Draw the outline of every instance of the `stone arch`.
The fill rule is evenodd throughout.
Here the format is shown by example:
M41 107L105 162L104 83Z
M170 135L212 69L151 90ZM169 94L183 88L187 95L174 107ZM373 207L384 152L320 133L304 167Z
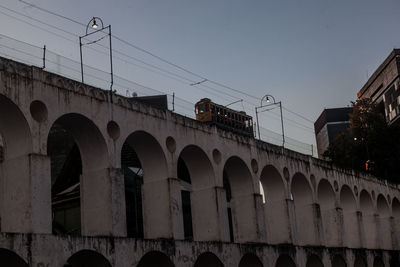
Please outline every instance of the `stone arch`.
M144 131L135 131L127 136L121 150L121 168L124 174L126 219L127 233L128 237L149 238L169 237L170 225L170 221L165 219L168 218L169 202L168 190L167 177L168 179L167 161L163 150L160 144L154 136ZM164 221L165 223L159 225L158 221ZM158 197L154 197L154 192L157 192Z
M360 245L360 236L358 224L357 209L356 201L352 189L347 185L343 185L340 192L340 205L342 209L343 217L343 227L344 245L351 248L358 248Z
M334 256L331 261L332 267L347 267L346 261L344 259L341 255L338 254L334 255Z
M333 189L331 185L327 179L323 179L319 182L317 190L318 202L320 206L321 213L321 217L325 240L326 246L331 247L339 246L340 241L339 234L340 233L337 221L340 221L336 210L335 199L335 194Z
M95 251L89 250L81 250L72 255L67 261L67 262L66 266L71 267L95 266L98 267L112 267L112 266L108 260L101 254Z
M140 260L137 266L138 267L161 267L159 266L166 267L174 267L173 263L168 256L161 252L157 251L152 251L147 253L140 259Z
M33 153L32 136L28 121L21 109L9 98L0 94L0 134L2 137L2 154L0 164L0 173L2 198L1 213L1 230L5 232L30 232L34 231L49 232L51 219L49 198L50 192L50 182L45 172L39 174L36 169L40 168L44 170L48 168L46 158ZM37 205L31 201L38 201L45 212L39 216L32 211L32 204ZM41 188L40 195L32 191L32 188Z
M220 260L216 255L210 252L206 252L199 255L194 265L194 267L224 267L223 263Z
M2 265L3 266L22 267L27 267L29 266L19 255L12 251L7 249L1 248L0 249L0 261Z
M244 161L237 156L233 156L227 160L224 166L224 171L229 182L232 198L230 201L232 211L234 236L235 241L239 242L254 242L258 240L256 221L256 217L254 193L252 174Z
M379 222L378 235L380 247L381 248L389 250L392 249L392 243L391 224L390 211L389 206L386 199L383 194L379 194L377 198L377 211L379 215L378 220Z
M251 253L246 253L241 259L239 263L239 267L263 267L263 265L259 258L255 255Z
M215 187L215 178L213 166L207 154L200 147L193 145L188 145L180 152L178 160L178 166L180 161L183 163L180 165L187 169L187 177L177 177L182 181L189 185L186 191L190 191L189 199L192 217L193 239L197 241L216 240L220 239L218 227L219 223L218 222L217 195ZM178 176L180 172L178 167Z
M275 264L275 267L296 267L296 265L293 260L290 256L286 254L283 254L279 256Z
M311 187L308 181L304 175L300 173L296 173L293 177L291 183L291 191L293 199L295 211L296 235L297 240L297 244L302 245L318 245L318 239L316 233L316 228L315 221L313 200Z
M365 242L364 247L372 249L377 248L378 248L377 243L377 227L375 217L374 207L371 196L366 190L362 190L360 193L360 209L362 213L362 219L364 230L363 234Z
M307 260L306 267L324 267L324 266L321 260L318 255L313 254L309 256Z
M65 234L76 234L93 235L108 234L111 226L111 203L107 200L110 198L108 149L104 137L99 129L92 120L80 114L74 113L69 113L63 115L53 122L52 126L49 131L47 141L47 153L50 158L51 164L53 227L53 232ZM100 221L97 218L105 218Z
M382 260L379 256L377 256L374 258L373 267L385 267L385 266Z
M15 103L5 96L0 94L0 132L4 138L5 148L5 160L10 159L14 159L24 155L26 155L32 151L32 140L30 128L28 123L23 113Z
M400 250L400 201L397 199L399 198L394 197L392 201L392 208L391 208L393 220L393 231L394 233L392 237L393 237L394 241L394 249Z
M272 165L266 165L263 169L260 176L260 180L264 193L265 202L264 205L264 215L266 226L268 243L274 244L289 243L291 242L290 231L290 224L288 215L287 196L284 180L278 170Z

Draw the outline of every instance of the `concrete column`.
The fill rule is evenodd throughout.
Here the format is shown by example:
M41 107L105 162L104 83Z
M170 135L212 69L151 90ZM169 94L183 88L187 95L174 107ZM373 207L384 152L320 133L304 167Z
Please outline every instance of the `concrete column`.
M267 243L273 244L292 243L292 225L290 222L289 210L288 207L292 205L292 200L286 199L270 202L263 204L264 208L264 217L266 229Z
M263 205L263 196L260 194L254 194L255 207L256 217L257 237L257 242L266 243L267 241L267 233L265 221Z
M147 182L145 179L142 189L142 197L144 229L144 237L150 239L165 238L184 239L182 211L182 205L179 180L175 178L166 178L166 179Z
M360 231L362 238L362 244L364 248L372 249L376 249L378 248L377 235L377 216L374 214L362 214L360 211L360 215L359 217L361 221L362 227L362 231Z
M80 182L81 186L80 190L81 200L81 213L82 235L87 236L126 236L126 221L125 202L124 179L121 169L109 168L99 170L84 172L81 177Z
M391 230L392 242L392 246L394 250L400 250L400 219L399 219L395 217L390 217Z
M224 188L222 187L215 187L217 200L216 202L218 211L222 212L218 212L219 218L218 216L219 232L219 240L223 242L230 242L229 221L227 207L226 196L226 192Z
M341 209L339 208L331 208L333 209L321 210L321 215L320 220L322 224L323 232L323 239L321 239L321 244L325 244L325 246L330 247L341 247L342 245L341 228L341 223L342 219L341 214ZM340 209L340 214L338 210L338 209Z
M9 159L2 163L1 184L1 231L6 232L33 233L51 233L52 229L51 222L51 190L50 161L49 157L39 154L31 154Z
M389 217L381 217L380 215L376 215L377 229L377 236L379 243L379 248L387 250L393 250L392 243L391 226L391 222Z
M226 238L226 232L221 236L221 226L223 222L228 229L228 221L220 220L224 218L219 214L223 212L226 213L226 203L224 206L224 199L225 195L216 187L212 187L191 192L192 211L193 231L195 241L220 241ZM229 232L228 234L228 241L229 239Z
M309 245L316 246L320 245L319 243L316 223L317 210L315 203L311 204L296 206L295 204L295 219L294 221L296 225L296 237L297 245Z
M258 206L257 202L262 201L262 197L261 199L254 194L247 196L240 196L232 198L231 203L233 218L235 242L241 243L252 242L260 242L263 237L260 235L260 231L258 223L258 217L257 206Z

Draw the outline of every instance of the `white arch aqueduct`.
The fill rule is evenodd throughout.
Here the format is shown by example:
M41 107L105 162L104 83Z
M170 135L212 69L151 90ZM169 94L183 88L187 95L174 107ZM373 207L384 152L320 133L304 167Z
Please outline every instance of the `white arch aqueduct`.
M0 161L0 257L13 266L82 266L145 266L397 266L400 246L400 191L396 185L389 184L367 175L339 169L323 161L198 122L169 111L156 109L113 94L111 99L109 93L30 66L0 58L0 146L2 150ZM48 143L51 127L56 124L60 125L71 134L79 149L81 158L80 197L81 235L55 235L52 223L52 197L51 164ZM125 143L135 150L143 171L142 200L143 238L128 238L124 176L121 166L121 152ZM183 215L182 188L190 192L191 236L188 240ZM182 159L190 176L190 184L178 178L178 163ZM260 192L260 181L265 193L265 203Z

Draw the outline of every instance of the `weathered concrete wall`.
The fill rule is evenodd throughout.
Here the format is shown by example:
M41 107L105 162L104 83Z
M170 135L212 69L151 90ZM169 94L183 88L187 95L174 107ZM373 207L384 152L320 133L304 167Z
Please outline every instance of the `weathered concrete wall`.
M264 266L276 266L279 257L290 257L298 267L304 267L311 262L310 258L317 257L325 267L336 267L332 262L335 257L340 257L346 262L347 266L353 266L357 258L361 258L370 266L376 266L372 264L376 258L381 259L387 267L391 258L398 257L398 254L391 254L387 251L357 250L341 248L337 249L331 249L319 247L304 247L285 245L236 244L215 242L191 242L167 240L137 240L129 238L97 237L71 237L40 234L0 234L0 247L14 252L32 267L63 267L74 254L84 251L91 251L102 255L113 266L124 267L137 266L140 261L147 253L156 251L165 255L171 260L176 267L192 267L198 258L204 253L212 253L226 266L239 266L239 263L245 255L251 254L257 257ZM254 266L247 263L241 266Z
M179 245L178 253L168 253L178 266L190 266L176 257L189 258L191 263L198 254L196 250L209 249L225 261L227 266L237 266L241 248L247 248L247 243L257 243L261 252L256 253L266 266L272 266L280 247L266 244L291 244L294 249L298 266L305 266L307 246L336 248L344 250L349 263L357 252L341 248L372 249L366 253L369 262L378 249L387 263L388 253L381 250L398 250L400 246L400 192L398 187L381 181L366 174L338 169L326 162L250 138L221 130L164 110L158 110L139 103L131 103L124 98L53 74L5 59L0 59L0 132L5 146L4 160L0 165L0 207L1 231L11 233L34 233L32 250L44 251L41 246L51 244L66 256L54 257L54 266L64 263L67 256L89 244L101 247L102 253L116 266L131 266L137 262L146 249L135 252L140 246L161 246L167 242L156 240L163 238ZM50 129L56 121L72 134L80 150L83 170L81 181L82 236L120 237L115 239L89 238L74 239L52 236L50 159L46 152ZM144 174L143 199L144 234L149 241L127 239L125 208L124 179L121 169L121 148L126 141L132 146L140 159ZM183 158L190 172L194 240L206 242L184 242L182 217L181 184L177 174L178 157ZM229 241L227 205L223 183L225 169L232 191L231 207L235 240L238 244L218 243ZM323 263L328 267L329 249L321 249ZM20 243L32 235L17 235ZM265 193L265 204L260 193L260 181ZM6 249L7 239L13 235L2 236ZM122 251L125 262L117 262ZM77 248L70 247L68 242L73 242ZM118 249L108 247L115 243Z

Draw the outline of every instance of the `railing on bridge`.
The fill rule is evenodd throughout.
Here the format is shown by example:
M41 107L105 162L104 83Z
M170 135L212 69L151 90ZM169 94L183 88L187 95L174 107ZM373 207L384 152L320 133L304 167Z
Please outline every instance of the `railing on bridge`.
M0 34L0 56L24 63L42 68L47 71L81 82L81 67L80 62L72 60L68 58L55 53L48 49L35 46ZM167 94L169 109L179 114L192 118L194 118L194 103L167 93L134 82L114 74L114 80L113 89L118 94L123 96L130 97L136 94L139 96L146 96L162 94ZM84 65L84 73L85 83L89 85L107 90L110 89L110 74L88 65ZM289 137L285 136L285 147L292 150L317 157L316 147L310 144L304 143ZM260 126L261 140L266 142L281 146L282 144L282 135L276 133Z

